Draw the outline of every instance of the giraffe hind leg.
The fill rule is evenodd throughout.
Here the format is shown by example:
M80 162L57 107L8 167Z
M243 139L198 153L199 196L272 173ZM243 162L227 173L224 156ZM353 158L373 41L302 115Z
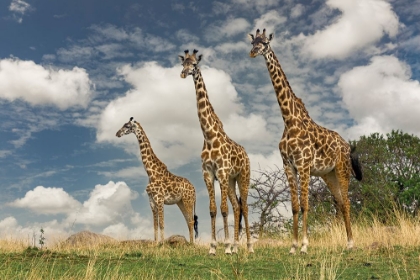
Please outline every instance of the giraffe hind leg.
M292 246L289 252L291 254L295 254L298 247L298 227L299 205L299 199L298 194L297 183L296 174L293 168L286 163L286 161L284 161L284 167L289 184L291 195L292 208L293 220L293 237Z
M228 194L230 202L231 202L234 214L234 241L232 251L232 253L237 254L238 250L239 240L239 226L240 212L240 208L236 194L236 180L234 179L230 179L229 181L229 185Z
M193 232L194 222L193 206L191 202L192 201L185 201L185 202L182 200L177 203L177 204L181 211L186 221L188 228L189 232L190 242L192 245L194 242L194 236Z
M224 228L225 240L224 238L225 248L225 254L231 254L231 245L229 235L228 214L229 211L228 206L227 199L230 194L229 185L228 180L222 176L218 176L220 186L221 190L221 203L220 208L223 219Z
M239 199L240 207L240 211L241 211L240 215L242 214L244 219L246 235L247 239L247 245L248 253L254 253L253 245L251 240L251 236L249 227L248 210L248 206L247 201L250 182L250 174L249 169L248 171L242 174L238 177L238 183L240 195L240 201Z
M310 174L309 170L301 169L303 170L299 170L300 178L301 193L300 198L300 205L302 213L302 246L300 252L301 253L306 254L307 252L307 248L309 244L307 225L308 210L309 206L308 199L308 192L309 188Z
M327 185L333 195L337 205L338 211L341 211L343 218L345 224L348 242L347 247L350 250L353 246L353 241L351 228L350 217L350 205L348 197L348 184L349 178L346 179L346 175L345 177L339 180L337 173L337 168L336 172L332 172L322 176L323 179Z
M209 254L212 255L216 255L216 250L217 244L216 240L215 225L217 212L217 208L215 198L214 182L214 178L208 171L204 171L203 174L204 180L208 191L209 197L209 206L211 221L211 237L212 239L210 245Z

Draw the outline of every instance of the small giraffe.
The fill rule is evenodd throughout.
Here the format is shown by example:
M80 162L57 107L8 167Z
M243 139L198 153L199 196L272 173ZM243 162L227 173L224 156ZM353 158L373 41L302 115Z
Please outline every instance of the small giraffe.
M200 69L197 67L203 55L196 57L197 50L195 50L191 56L186 49L185 56L178 56L181 60L183 67L181 74L181 78L185 78L189 75L193 76L196 92L198 116L203 134L204 138L204 143L201 156L203 177L209 194L212 237L209 254L216 255L216 240L215 225L217 210L215 199L214 181L219 180L221 191L221 205L220 207L224 222L225 244L225 254L238 253L238 248L240 225L240 219L243 215L245 222L248 252L253 253L248 222L248 210L247 199L250 180L250 164L249 159L244 148L228 137L223 128L223 124L216 114L209 100L207 92ZM227 197L229 197L234 213L234 241L232 250L230 246L227 216L228 218L228 210ZM236 195L236 183L238 183L240 197L239 201Z
M175 175L168 171L167 167L163 162L159 160L152 149L151 145L141 125L131 117L129 122L125 123L122 127L116 134L117 138L134 132L138 140L143 164L149 178L149 183L146 189L153 215L154 225L154 240L158 242L158 227L160 228L161 238L162 242L164 239L164 204L168 205L177 204L184 216L189 229L190 243L194 243L193 230L193 226L195 231L195 238L197 238L198 232L198 220L195 214L196 202L196 195L194 186L185 178Z
M350 175L353 174L359 182L362 178L362 173L358 158L347 142L337 133L315 123L310 117L301 99L295 96L280 65L278 60L270 46L273 35L266 36L265 29L261 34L258 28L255 38L251 33L249 37L253 46L249 57L264 56L269 73L278 101L284 122L284 131L279 146L285 171L289 182L291 193L293 220L293 243L290 253L294 254L298 246L298 222L299 206L303 214L302 224L303 238L301 253L306 253L308 244L307 229L308 197L308 191L310 176L320 176L326 183L337 202L337 206L343 214L347 235L347 249L353 248L353 242L350 219L350 204L348 196L348 190ZM298 194L298 173L301 188L300 199L300 206Z

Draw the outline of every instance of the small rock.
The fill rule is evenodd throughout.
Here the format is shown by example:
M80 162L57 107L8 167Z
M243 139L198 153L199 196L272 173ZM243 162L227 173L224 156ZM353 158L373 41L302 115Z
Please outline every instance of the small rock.
M164 240L166 244L167 242L170 246L174 247L182 245L188 244L188 242L184 236L180 235L173 235Z
M383 247L383 244L380 242L374 242L367 247L367 248L373 250L375 250L381 247Z
M78 246L92 246L107 243L114 243L118 242L113 238L105 235L95 233L88 231L82 231L72 235L65 241L64 241L63 245L68 245L77 247Z

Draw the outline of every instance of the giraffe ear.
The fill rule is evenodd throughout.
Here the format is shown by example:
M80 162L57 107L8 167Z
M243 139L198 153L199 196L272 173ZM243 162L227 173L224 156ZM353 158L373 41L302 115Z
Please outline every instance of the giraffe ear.
M182 63L183 63L185 59L184 56L178 55L180 56L178 56L181 62Z
M197 62L200 62L202 58L202 54L201 53L198 57Z
M274 36L273 37L273 33L272 33L268 36L268 40L271 41L272 40Z
M254 35L252 34L248 34L248 36L247 36L252 43L254 40Z

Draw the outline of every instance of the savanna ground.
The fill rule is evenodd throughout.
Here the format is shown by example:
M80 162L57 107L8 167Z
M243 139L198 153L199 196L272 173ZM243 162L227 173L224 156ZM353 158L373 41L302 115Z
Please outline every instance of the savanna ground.
M282 242L259 241L255 243L255 254L248 254L244 245L238 255L224 255L222 243L218 248L216 257L208 256L208 246L200 245L188 245L173 247L166 245L150 245L137 243L127 244L116 243L85 247L81 246L75 247L58 244L47 249L30 248L25 242L8 239L0 240L0 279L420 279L420 220L397 215L394 226L384 226L375 219L356 222L353 226L356 248L350 251L345 250L345 230L341 223L335 224L311 234L308 255L289 255L291 240L289 235L281 237Z

